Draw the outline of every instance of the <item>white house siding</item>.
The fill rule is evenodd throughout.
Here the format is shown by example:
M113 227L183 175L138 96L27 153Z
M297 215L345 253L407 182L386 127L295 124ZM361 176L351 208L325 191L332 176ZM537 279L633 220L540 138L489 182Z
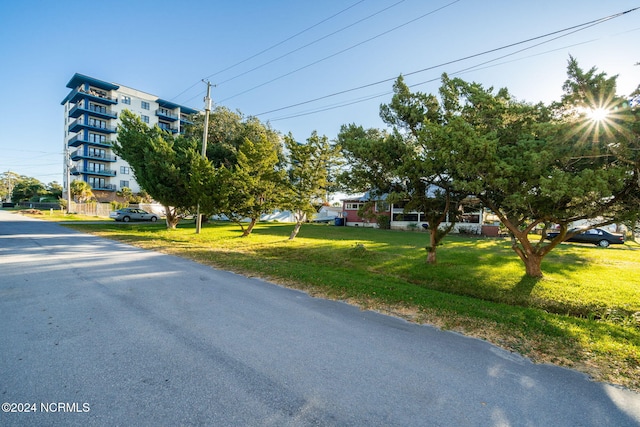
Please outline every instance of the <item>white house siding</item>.
M378 211L378 206L376 203L376 213L381 214L383 213L391 215L390 226L391 229L402 230L417 230L421 231L425 230L422 225L427 223L423 215L416 211L406 212L401 208L396 208L392 205L390 206L385 203L386 211ZM359 206L365 203L361 198L343 200L343 210L347 219L346 226L354 226L378 228L376 221L368 221L357 216L357 211ZM464 220L456 223L452 232L457 233L462 231L471 234L481 234L482 230L483 211L480 210L466 214L467 218ZM444 222L439 226L442 228L449 226L449 222ZM398 219L399 216L405 217L402 220Z

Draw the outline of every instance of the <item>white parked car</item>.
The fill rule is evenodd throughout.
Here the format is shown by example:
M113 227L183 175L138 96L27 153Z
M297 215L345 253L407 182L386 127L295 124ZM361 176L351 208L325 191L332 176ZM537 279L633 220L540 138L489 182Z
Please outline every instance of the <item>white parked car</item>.
M117 221L129 222L130 221L148 221L155 222L158 220L158 216L154 213L150 213L144 210L136 208L124 208L117 211L110 213L110 217L115 219Z

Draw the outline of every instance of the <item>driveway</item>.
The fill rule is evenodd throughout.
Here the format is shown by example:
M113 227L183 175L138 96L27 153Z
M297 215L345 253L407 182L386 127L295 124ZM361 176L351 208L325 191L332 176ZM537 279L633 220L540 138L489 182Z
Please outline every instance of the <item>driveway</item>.
M548 365L535 365L520 356L475 339L359 309L340 302L319 299L254 278L248 278L178 258L71 231L59 225L0 211L0 401L6 402L0 415L1 426L100 426L109 425L164 426L640 426L640 394L591 380L579 372Z

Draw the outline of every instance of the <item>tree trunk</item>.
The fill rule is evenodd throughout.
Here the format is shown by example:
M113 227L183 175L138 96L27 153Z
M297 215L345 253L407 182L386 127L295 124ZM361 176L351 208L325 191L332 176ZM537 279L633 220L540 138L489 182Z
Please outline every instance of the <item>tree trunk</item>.
M541 268L541 264L546 252L541 252L534 250L526 237L526 233L519 236L515 236L522 245L520 248L512 236L512 248L524 263L527 277L542 278L543 274Z
M251 218L251 220L249 224L246 229L244 229L242 236L242 237L246 237L250 235L254 227L257 222L257 218Z
M166 216L166 223L167 229L176 229L178 223L180 218L176 213L175 210L170 207L165 205L164 207Z
M437 262L436 253L436 249L434 248L428 248L427 259L426 261L428 265L429 264L435 265Z
M437 241L437 228L434 230L430 229L429 233L430 237L430 244L427 248L427 256L426 263L435 265L437 263L436 250L438 242Z
M301 227L302 223L301 221L298 221L295 226L289 238L289 240L293 240L297 235Z
M536 245L532 245L528 237L529 233L536 226L542 222L542 219L531 223L523 231L519 227L519 222L517 218L511 218L486 199L482 199L483 203L495 213L500 219L502 223L511 233L512 248L525 265L525 271L527 276L539 279L543 277L541 266L542 261L545 255L559 243L564 235L561 236L557 241L545 246Z
M523 260L525 264L526 271L526 275L531 277L538 278L542 278L543 274L541 268L542 257L529 255L526 259Z

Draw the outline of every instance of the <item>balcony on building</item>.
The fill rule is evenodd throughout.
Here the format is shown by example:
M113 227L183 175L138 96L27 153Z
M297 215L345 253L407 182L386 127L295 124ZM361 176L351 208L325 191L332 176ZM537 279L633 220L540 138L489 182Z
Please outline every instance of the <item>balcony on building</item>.
M118 161L116 157L111 155L105 154L85 153L85 149L78 149L71 154L71 160L75 161L85 159L95 160L99 161L108 162L113 162Z
M176 133L180 130L177 128L175 128L171 126L171 125L167 123L159 122L158 125L161 129L171 133Z
M87 100L106 105L114 105L118 103L117 98L112 98L110 93L120 88L114 84L93 78L82 74L76 73L67 84L67 88L72 90L61 103L63 105L68 102L77 103L82 100Z
M111 170L107 169L97 169L86 167L74 167L69 171L73 175L84 175L105 176L109 176L111 177L116 176L116 171Z
M175 114L175 118L170 121L178 120L179 118L181 124L194 124L189 120L189 116L198 113L198 110L187 107L165 100L161 99L157 99L156 103L157 102L161 109L164 109L172 111L179 111L179 114ZM175 132L178 132L177 128Z
M72 147L76 147L80 146L84 144L91 146L107 148L111 147L111 141L107 140L101 141L92 140L89 138L85 137L84 132L80 133L69 140L68 145Z
M108 120L111 119L117 119L117 114L110 109L104 106L98 105L91 105L88 100L81 100L69 111L69 116L73 118L79 118L82 114L87 114L90 116Z
M107 191L116 191L116 185L112 184L105 184L102 186L91 186L92 190Z
M83 89L76 89L72 91L67 100L73 103L77 103L82 100L87 101L91 101L102 104L107 105L114 105L118 103L117 97L116 99L111 97L103 91L98 91L90 89L87 91Z
M173 122L178 120L179 118L180 117L176 114L165 108L160 108L156 110L156 114L160 119Z
M180 124L183 125L188 125L193 124L193 121L191 121L189 116L185 114L181 114L180 117Z
M116 128L112 126L92 124L90 122L86 116L85 116L76 120L70 124L68 128L69 132L78 132L85 129L102 133L116 133Z

